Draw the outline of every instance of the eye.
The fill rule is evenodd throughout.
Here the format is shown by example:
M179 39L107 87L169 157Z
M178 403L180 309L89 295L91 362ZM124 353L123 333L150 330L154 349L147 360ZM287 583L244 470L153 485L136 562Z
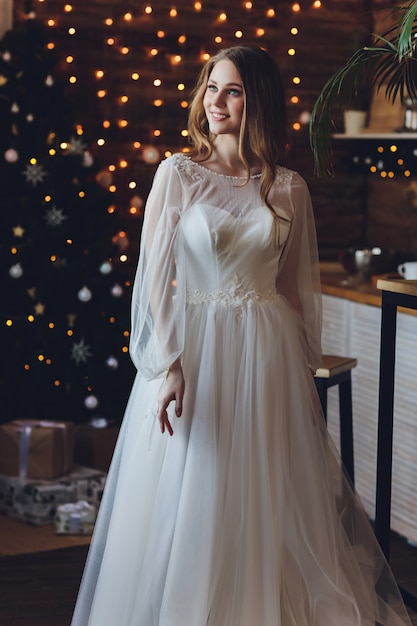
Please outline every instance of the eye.
M229 95L236 96L240 96L241 94L241 92L239 90L235 89L231 89L228 91Z
M207 86L207 90L213 92L217 90L217 87L213 84L208 84Z

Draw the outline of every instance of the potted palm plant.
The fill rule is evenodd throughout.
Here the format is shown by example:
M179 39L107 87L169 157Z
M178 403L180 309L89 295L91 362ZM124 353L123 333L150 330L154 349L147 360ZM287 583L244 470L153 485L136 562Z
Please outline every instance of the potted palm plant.
M331 135L334 130L333 113L335 106L345 107L357 97L365 85L379 91L383 91L387 100L393 103L397 97L412 103L417 102L417 0L413 0L403 5L394 7L392 10L395 21L382 35L375 36L373 44L362 47L354 52L346 64L331 76L324 86L313 108L310 123L310 144L313 151L316 174L320 176L332 175Z

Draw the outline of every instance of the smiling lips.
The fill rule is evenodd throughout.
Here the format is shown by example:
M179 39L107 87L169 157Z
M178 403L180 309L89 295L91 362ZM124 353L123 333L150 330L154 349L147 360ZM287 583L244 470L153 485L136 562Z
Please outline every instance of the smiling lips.
M227 115L215 112L210 112L210 114L213 120L218 121L222 121L226 119L227 119L228 116Z

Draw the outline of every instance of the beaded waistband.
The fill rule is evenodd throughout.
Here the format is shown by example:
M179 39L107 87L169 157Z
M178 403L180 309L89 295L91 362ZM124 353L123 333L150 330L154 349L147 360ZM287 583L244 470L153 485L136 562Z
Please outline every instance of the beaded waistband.
M218 303L221 305L234 309L239 316L241 315L243 308L254 303L272 302L276 301L281 297L273 289L261 292L253 290L246 290L239 282L235 282L230 289L214 292L204 292L200 290L187 291L186 298L186 304L193 304Z

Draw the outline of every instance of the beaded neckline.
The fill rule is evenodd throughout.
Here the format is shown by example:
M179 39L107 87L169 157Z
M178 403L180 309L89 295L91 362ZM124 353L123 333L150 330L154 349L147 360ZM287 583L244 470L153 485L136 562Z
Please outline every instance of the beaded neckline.
M247 180L247 176L236 176L223 174L212 170L198 162L192 160L191 157L185 157L192 163L198 167L209 173L219 177L228 179L237 180ZM256 179L261 177L261 173L257 173L259 174L254 174L249 176L250 179Z
M203 171L225 180L246 181L246 177L233 176L219 173L209 169L203 165L192 160L191 157L182 153L176 153L161 162L161 166L171 164L180 171L185 172L191 179L196 181L201 180L201 171ZM282 166L277 166L277 172L275 180L275 184L282 184L290 182L295 172ZM261 175L260 173L258 174L254 174L249 177L249 180L260 179Z

